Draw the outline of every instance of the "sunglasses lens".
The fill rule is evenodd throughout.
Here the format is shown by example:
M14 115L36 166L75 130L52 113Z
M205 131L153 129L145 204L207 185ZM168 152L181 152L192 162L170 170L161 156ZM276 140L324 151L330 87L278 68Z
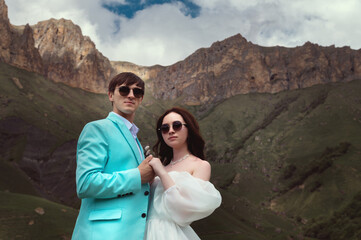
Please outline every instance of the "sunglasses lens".
M137 98L139 98L143 96L144 95L144 91L140 88L134 88L133 91L134 96Z
M173 121L172 127L174 131L178 131L181 130L181 129L183 125L180 121L175 121L174 123ZM165 134L169 132L170 128L169 124L164 124L158 129L164 134Z
M120 95L125 97L128 96L131 90L128 86L121 86L123 87L119 87L119 91ZM132 89L134 96L134 97L139 98L143 96L144 95L144 91L140 88L134 88Z
M163 124L162 126L161 124L160 130L161 130L163 134L165 134L169 132L170 128L168 124Z
M121 86L123 87L119 87L119 92L121 96L127 96L130 92L130 88L126 86Z
M174 130L175 131L179 131L182 127L182 123L180 121L176 121L174 122L173 122L172 126Z

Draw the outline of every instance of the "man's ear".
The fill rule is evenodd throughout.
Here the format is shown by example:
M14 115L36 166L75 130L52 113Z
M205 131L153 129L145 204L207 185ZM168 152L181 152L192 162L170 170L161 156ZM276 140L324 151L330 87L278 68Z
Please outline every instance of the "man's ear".
M109 101L113 102L114 100L114 93L112 92L108 92L108 95Z

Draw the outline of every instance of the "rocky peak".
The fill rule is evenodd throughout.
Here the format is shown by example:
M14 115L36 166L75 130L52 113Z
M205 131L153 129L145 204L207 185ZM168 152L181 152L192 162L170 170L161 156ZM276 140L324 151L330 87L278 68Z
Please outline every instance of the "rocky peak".
M10 54L8 51L4 51L4 49L9 49L11 42L12 37L11 34L11 30L7 12L7 7L4 1L5 0L0 0L0 47L0 59L4 61L5 59L9 59L10 58Z
M277 47L263 47L250 43L239 34L223 41L214 43L211 47L200 49L182 61L170 66L166 67L156 74L150 83L156 98L167 99L174 99L183 95L186 104L195 105L200 105L219 101L237 94L244 94L254 92L265 92L274 93L282 91L307 87L317 84L352 80L361 77L361 50L352 50L348 48L323 47L307 42L302 46L293 48Z
M52 80L58 82L62 82L74 87L78 87L90 91L100 93L105 93L107 88L107 84L111 76L115 74L110 61L97 50L94 43L87 36L83 36L80 27L74 24L72 21L63 19L58 20L54 19L40 22L35 25L15 26L11 25L8 18L7 7L4 0L0 0L0 61L31 71L39 73Z
M8 15L8 10L7 5L6 5L4 0L0 0L0 21L4 21L9 22Z
M222 48L229 46L237 46L239 47L245 44L249 44L251 42L249 42L240 34L236 34L236 35L229 37L222 41L218 41L212 44L210 48L211 49L218 50L222 50Z
M37 48L41 49L42 54L48 50L47 48L56 47L56 48L76 50L79 49L81 44L84 39L80 27L72 23L72 21L63 19L58 20L54 19L49 19L51 20L42 21L33 26L34 30L34 35L36 40L35 43ZM50 39L51 43L48 43Z
M29 25L27 25L24 27L16 27L11 25L9 21L7 11L7 7L4 0L0 0L0 60L9 64L25 69L29 71L33 71L38 73L43 74L42 60L37 50L34 45L33 32Z
M94 92L105 92L107 87L107 83L113 72L110 61L97 50L94 43L87 36L83 36L80 27L74 24L72 21L63 19L58 20L54 19L40 22L33 26L34 32L35 45L39 50L40 54L43 58L46 75L51 79L57 82L63 82L71 86L78 87Z

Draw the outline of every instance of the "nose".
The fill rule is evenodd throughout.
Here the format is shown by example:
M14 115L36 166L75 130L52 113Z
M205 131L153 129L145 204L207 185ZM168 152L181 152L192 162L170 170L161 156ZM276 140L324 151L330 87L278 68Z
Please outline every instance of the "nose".
M175 132L172 125L170 125L169 132L167 133L171 134L174 134Z
M130 91L127 97L130 98L135 98L133 91L133 89L130 89Z

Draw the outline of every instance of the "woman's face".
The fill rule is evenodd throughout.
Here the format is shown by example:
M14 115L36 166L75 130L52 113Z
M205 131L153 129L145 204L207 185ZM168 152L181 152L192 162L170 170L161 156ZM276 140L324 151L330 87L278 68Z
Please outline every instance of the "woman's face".
M166 132L162 131L162 135L163 139L168 146L172 148L180 148L185 147L183 146L187 144L188 131L187 127L183 125L179 128L179 122L182 124L186 124L183 118L180 114L173 112L171 112L165 116L162 123L162 126L169 126L169 131L165 133ZM178 123L178 127L177 129L177 125Z

